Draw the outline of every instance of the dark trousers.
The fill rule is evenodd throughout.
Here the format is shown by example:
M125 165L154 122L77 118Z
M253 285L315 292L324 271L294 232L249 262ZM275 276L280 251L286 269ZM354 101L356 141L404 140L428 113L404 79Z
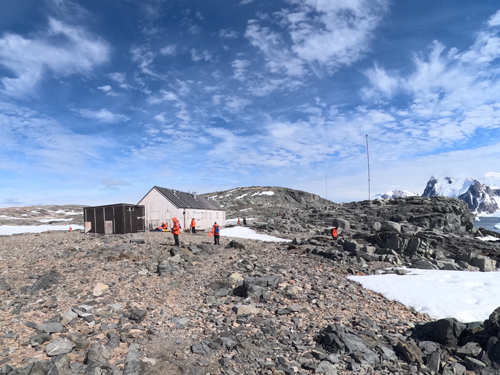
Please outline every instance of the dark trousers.
M174 234L175 246L180 246L179 240L179 236L178 234Z
M214 235L214 244L216 245L220 245L219 241L220 235Z
M192 233L196 233L196 231L195 227L191 227L192 231Z

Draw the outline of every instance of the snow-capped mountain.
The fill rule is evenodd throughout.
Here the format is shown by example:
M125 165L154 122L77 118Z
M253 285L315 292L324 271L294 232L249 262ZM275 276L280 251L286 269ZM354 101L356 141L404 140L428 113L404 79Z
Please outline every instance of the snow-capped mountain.
M383 194L379 194L375 195L375 198L380 199L391 199L409 197L413 196L417 196L419 195L415 193L408 190L392 190Z
M433 176L428 182L422 196L440 196L455 197L467 203L471 211L477 214L492 214L500 209L500 188L497 187L498 185L500 174L496 173L489 173L485 175L484 180L492 183L493 187L484 184L477 180L470 178L455 178L447 177L439 179Z

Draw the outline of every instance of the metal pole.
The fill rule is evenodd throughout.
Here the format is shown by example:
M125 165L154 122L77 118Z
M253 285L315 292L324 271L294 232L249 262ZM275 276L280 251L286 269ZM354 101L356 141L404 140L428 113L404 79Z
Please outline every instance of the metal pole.
M367 154L368 172L368 197L371 204L371 200L370 183L370 170L369 153L369 147L368 138L368 134L366 134L366 140Z
M327 174L325 175L326 187L326 199L328 199L328 187L327 178Z

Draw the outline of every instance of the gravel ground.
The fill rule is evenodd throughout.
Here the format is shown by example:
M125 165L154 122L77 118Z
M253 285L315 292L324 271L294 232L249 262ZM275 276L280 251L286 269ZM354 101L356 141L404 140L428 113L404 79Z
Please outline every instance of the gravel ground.
M415 312L378 294L362 289L358 284L346 279L347 274L357 273L356 260L337 261L309 253L306 246L235 239L244 249L226 246L234 239L221 237L220 246L214 246L206 233L181 234L181 248L174 249L172 234L154 232L132 235L86 235L78 231L0 236L0 364L15 367L24 367L34 359L47 361L56 358L48 355L48 345L61 339L79 343L67 352L74 372L83 371L89 345L95 343L110 346L110 332L118 334L120 341L114 347L109 363L119 374L127 365L127 356L138 343L140 350L140 368L137 373L152 374L198 373L203 374L236 373L240 374L263 373L329 373L317 369L327 354L318 342L319 335L329 324L339 323L356 330L367 330L362 320L367 318L374 323L380 340L385 336L405 337L416 322L429 321L427 316ZM330 373L409 373L409 366L398 358L376 367L359 361L361 368L347 357L328 361ZM51 332L48 342L34 343L32 338L41 332L40 325L47 322L63 322L61 332ZM261 289L242 291L242 279L254 280L274 276L273 284ZM75 316L67 312L88 305L88 315ZM389 264L371 262L371 269L381 268ZM160 262L162 275L157 274Z

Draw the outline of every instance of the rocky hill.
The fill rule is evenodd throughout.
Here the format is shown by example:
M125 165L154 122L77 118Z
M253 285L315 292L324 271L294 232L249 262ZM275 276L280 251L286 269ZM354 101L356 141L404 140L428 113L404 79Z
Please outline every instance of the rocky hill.
M453 270L492 271L498 266L500 245L477 239L489 233L472 229L473 217L465 203L455 198L435 197L414 197L335 204L315 196L271 188L248 188L219 194L235 215L248 207L258 214L249 224L259 232L279 235L291 242L270 243L221 236L221 246L215 246L206 233L181 233L181 247L175 247L170 233L152 232L130 235L104 235L56 231L0 237L0 374L21 375L47 375L260 374L264 375L353 374L496 374L500 372L499 311L494 311L486 321L463 324L451 319L434 320L379 294L366 290L345 276L384 272L405 273L393 265ZM333 242L329 232L333 225L339 228L339 239ZM257 206L249 207L243 201L248 195Z
M42 206L32 206L18 207L0 208L0 225L40 225L44 224L53 225L83 225L83 205L44 205Z
M220 192L206 194L203 196L214 200L226 210L228 218L248 216L252 217L257 215L269 213L276 213L286 210L301 210L319 207L334 203L317 195L302 191L279 187L264 187L254 186L252 187L242 187Z

